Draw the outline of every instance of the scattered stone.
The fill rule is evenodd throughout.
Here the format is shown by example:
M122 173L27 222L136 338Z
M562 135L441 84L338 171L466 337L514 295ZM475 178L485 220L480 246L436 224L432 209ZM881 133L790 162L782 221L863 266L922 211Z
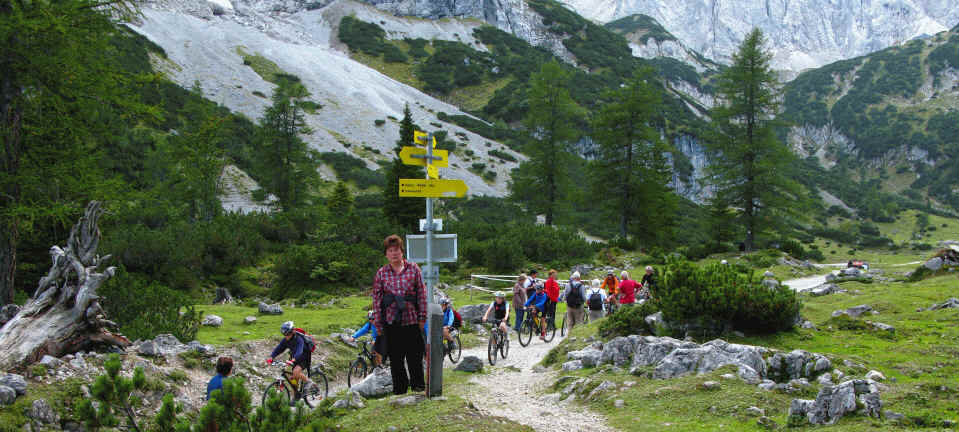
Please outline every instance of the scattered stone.
M644 320L653 333L658 336L663 336L669 332L669 325L665 322L662 311L644 317Z
M763 275L764 278L775 278L775 274L770 271L767 270Z
M762 416L757 420L757 424L766 428L767 429L774 429L778 428L778 424L775 421L768 417L764 416Z
M817 380L817 382L821 385L834 385L833 381L832 380L832 374L830 373L824 373L822 376L821 374Z
M260 314L271 315L279 315L283 314L283 308L278 304L267 304L261 301L258 305L258 310Z
M570 371L580 370L584 368L583 362L580 360L572 360L567 362L563 363L562 370L567 372Z
M822 388L814 401L797 399L792 401L789 411L789 415L805 416L811 424L834 424L843 416L857 411L857 403L862 406L861 413L872 417L878 417L881 409L881 402L879 396L879 389L872 380L850 380L834 386L826 386Z
M757 387L761 389L769 391L773 390L776 386L776 384L774 381L766 379L761 382Z
M847 359L843 361L844 367L845 365L848 369L849 368L860 370L865 370L865 366L859 363L854 362L850 360ZM837 379L841 379L841 377L837 377Z
M4 306L0 309L0 326L3 326L7 322L11 320L20 312L21 306L12 303Z
M72 367L76 369L82 370L87 368L87 364L83 357L77 356L77 357L69 361L68 364Z
M483 367L483 362L479 357L473 356L465 356L460 363L456 366L455 370L459 371L470 372L477 372L482 371Z
M174 355L189 350L189 347L181 343L177 338L170 334L160 334L151 341L142 342L138 348L138 353L141 355L154 357L159 356Z
M355 391L350 391L350 406L354 408L360 409L365 408L365 403L363 398L360 394Z
M943 267L944 261L941 257L934 257L923 264L924 267L931 271L935 272L939 270Z
M341 399L336 401L332 404L332 408L337 409L346 409L349 407L349 403L350 402L345 399Z
M563 395L559 393L550 393L542 396L541 401L545 404L549 405L553 405L558 403L563 399Z
M826 295L831 294L838 291L839 289L838 285L831 283L827 283L813 288L808 291L810 295L815 296L822 296Z
M865 375L866 379L867 379L880 382L886 380L886 377L880 372L875 370L871 370Z
M54 424L59 425L60 421L60 417L52 408L45 399L38 399L33 401L33 402L31 407L26 416L42 424Z
M587 348L582 350L569 352L567 355L568 360L580 361L583 367L594 367L600 364L603 358L604 351L602 351L590 348Z
M41 359L39 363L43 365L48 369L54 369L58 367L63 364L63 361L55 357L48 355L44 355Z
M950 298L944 302L940 304L934 304L930 307L925 309L920 309L920 311L931 311L949 308L959 308L959 299L955 298Z
M244 324L249 325L254 324L257 322L257 318L254 316L248 316L244 318Z
M616 384L610 381L603 381L600 385L595 388L587 395L586 400L594 400L596 396L608 390L616 388Z
M215 347L213 345L203 344L198 341L192 341L186 345L190 351L196 352L202 355L206 356L210 356L215 355L216 351Z
M844 310L837 310L832 313L832 317L837 317L844 314L852 317L856 318L867 312L874 310L870 306L866 305L860 305Z
M789 381L788 385L795 388L801 388L810 386L810 382L805 378L800 378L798 379L794 379Z
M817 329L817 328L814 323L808 320L804 320L800 326L800 327L804 329Z
M620 399L618 399L614 401L614 407L618 408L622 408L626 405L625 404L624 400Z
M734 374L728 373L726 374L721 375L721 378L729 380L733 380L737 378Z
M701 388L708 391L721 389L721 387L720 383L716 381L706 381L701 384Z
M230 304L234 302L234 300L228 289L223 287L216 287L216 291L215 295L214 304Z
M780 287L780 283L777 280L768 278L761 281L762 285L768 289L775 289L779 287Z
M366 377L359 383L350 388L352 391L357 393L365 399L380 397L384 396L392 392L392 379L391 374L388 368L376 368L374 372Z
M531 369L533 373L543 373L547 371L548 369L541 365L537 365L539 364L535 365Z
M402 396L395 397L389 401L389 404L394 407L398 407L411 406L417 404L422 401L426 399L424 395L416 394L412 395Z
M905 416L904 415L890 410L887 410L883 412L883 417L884 417L889 420L894 421L898 421L903 420Z
M753 417L760 417L765 416L765 412L763 409L753 406L746 408L746 414Z
M350 335L346 334L340 334L339 336L339 340L345 344L355 348L359 346L351 337Z
M17 394L15 390L9 387L4 385L0 385L0 406L3 406L13 404L17 397Z
M27 383L25 379L22 375L9 373L4 375L0 376L0 386L9 387L15 391L17 396L21 396L25 394L27 389Z
M809 378L814 377L828 370L832 367L831 363L826 357L819 354L810 353L802 350L795 350L788 353L777 353L767 359L768 371L769 376L778 381L783 382L804 377Z

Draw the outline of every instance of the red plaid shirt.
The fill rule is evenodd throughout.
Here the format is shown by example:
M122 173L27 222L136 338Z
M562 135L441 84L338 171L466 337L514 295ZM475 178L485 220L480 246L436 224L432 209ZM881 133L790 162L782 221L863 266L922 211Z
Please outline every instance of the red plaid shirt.
M398 307L395 303L390 305L385 312L385 317L381 305L383 296L389 293L399 297L409 295L417 297L417 305L408 304L400 321L401 325L413 325L427 322L427 296L421 270L416 263L404 261L404 267L400 273L396 273L389 263L378 270L375 276L372 290L374 318L374 324L380 334L385 334L384 329L385 324L394 320L398 311Z

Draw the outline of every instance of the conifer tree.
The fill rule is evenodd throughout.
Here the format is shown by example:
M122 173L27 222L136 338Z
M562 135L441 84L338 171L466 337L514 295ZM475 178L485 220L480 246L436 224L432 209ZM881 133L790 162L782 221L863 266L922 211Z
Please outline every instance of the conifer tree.
M96 430L102 427L117 427L120 423L116 415L118 412L126 416L130 427L138 432L141 430L136 422L135 415L131 405L131 393L135 390L142 390L146 385L146 379L142 368L136 367L132 378L125 378L119 375L122 363L118 354L112 354L104 363L106 374L99 376L91 388L92 397L99 403L99 407L95 407L90 399L83 399L78 407L78 416L88 428Z
M262 150L262 172L273 173L266 181L268 189L277 195L280 207L284 210L289 210L303 205L311 187L315 186L319 178L317 156L315 151L311 150L300 136L312 134L312 130L306 125L302 105L310 95L309 91L298 81L291 79L283 79L275 90L272 99L273 103L267 110L261 122L262 129L259 140Z
M398 156L403 146L413 146L415 127L408 103L404 109L404 116L400 124L400 138L394 148L395 157L387 172L387 185L384 191L384 204L383 208L384 214L390 222L410 232L415 231L418 226L418 220L425 215L424 201L419 198L402 198L398 196L400 179L419 179L424 178L424 170L417 166L405 165Z
M344 182L340 181L336 185L331 195L328 200L328 207L334 217L341 217L349 215L352 211L354 200L352 193Z
M795 155L776 136L777 122L775 118L779 104L778 85L775 73L769 65L771 56L764 48L764 36L755 28L745 39L733 57L733 63L719 75L717 89L718 103L711 114L715 127L715 135L706 143L712 152L707 178L715 189L718 200L737 210L737 219L745 230L745 251L751 251L755 244L756 234L773 227L785 217L798 215L804 199L803 190L790 174L795 164Z

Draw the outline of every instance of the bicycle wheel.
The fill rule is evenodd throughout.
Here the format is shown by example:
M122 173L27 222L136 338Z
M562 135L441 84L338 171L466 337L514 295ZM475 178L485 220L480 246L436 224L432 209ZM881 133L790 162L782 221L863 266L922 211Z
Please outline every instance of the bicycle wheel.
M449 349L448 356L451 362L455 364L460 360L461 354L461 345L460 340L458 334L453 336L453 341L447 343Z
M533 333L533 326L530 320L523 321L523 323L518 334L518 340L521 346L525 347L529 345L531 341Z
M356 381L358 384L367 374L367 366L366 362L362 359L358 358L352 362L350 368L348 378L348 388L352 387L353 381Z
M310 376L315 386L313 389L307 389L301 396L302 400L311 408L315 407L328 396L328 381L324 373L317 367L312 370Z
M561 327L561 337L565 337L565 335L567 331L567 324L566 317L564 316Z
M551 318L547 319L546 329L546 333L544 341L548 343L552 341L555 336L556 330L554 320L551 316Z
M492 331L489 337L488 344L488 360L490 365L495 365L496 360L497 356L497 350L499 346L497 339L497 331Z
M500 354L503 359L507 358L509 350L509 337L507 333L501 335L502 338L500 348Z
M261 401L261 406L266 406L269 396L275 393L280 397L285 405L291 405L291 392L285 381L278 379L269 385L264 392Z

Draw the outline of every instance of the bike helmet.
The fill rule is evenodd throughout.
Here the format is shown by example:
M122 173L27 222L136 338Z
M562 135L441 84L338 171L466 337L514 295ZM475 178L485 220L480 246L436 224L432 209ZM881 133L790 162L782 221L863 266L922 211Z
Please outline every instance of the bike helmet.
M496 291L498 292L495 292L494 296L498 298L505 298L505 294L501 291Z
M294 323L291 321L285 321L281 326L281 332L284 336L287 335L294 330Z
M450 302L449 298L441 298L439 302L442 305L446 305L450 304Z
M372 311L368 311L367 318L369 319L373 319L374 315L373 311L371 310Z

